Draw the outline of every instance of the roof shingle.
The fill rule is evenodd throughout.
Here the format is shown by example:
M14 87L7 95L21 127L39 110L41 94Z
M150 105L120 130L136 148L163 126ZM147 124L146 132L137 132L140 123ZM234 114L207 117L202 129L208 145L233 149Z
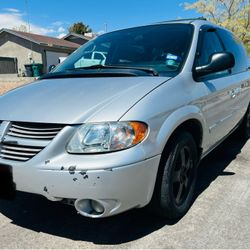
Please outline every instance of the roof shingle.
M66 48L75 49L79 47L79 44L78 44L68 41L65 40L52 37L41 35L30 33L13 30L4 29L4 31L6 31L12 34L14 34L25 39L32 41L41 45L49 46L52 47L56 46L57 47L62 47Z

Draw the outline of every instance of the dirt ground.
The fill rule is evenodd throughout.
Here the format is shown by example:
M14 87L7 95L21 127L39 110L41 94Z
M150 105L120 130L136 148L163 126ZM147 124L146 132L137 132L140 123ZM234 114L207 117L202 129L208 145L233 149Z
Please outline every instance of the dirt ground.
M17 87L28 83L28 81L26 80L20 80L22 81L6 82L1 82L0 80L0 95L2 95L8 91Z

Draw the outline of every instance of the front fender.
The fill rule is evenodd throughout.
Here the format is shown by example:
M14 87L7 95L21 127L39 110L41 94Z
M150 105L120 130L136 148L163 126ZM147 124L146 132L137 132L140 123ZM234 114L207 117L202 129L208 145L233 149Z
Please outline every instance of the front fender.
M201 125L203 133L202 138L203 138L202 143L202 147L205 147L204 143L206 140L207 135L206 132L206 124L205 119L201 111L197 106L191 105L189 106L184 106L175 111L169 115L162 125L156 139L156 142L159 146L162 152L166 144L170 137L173 133L180 125L189 120L197 120Z
M164 120L159 121L154 119L150 121L150 133L148 139L143 142L143 146L146 156L151 157L162 153L166 144L173 133L180 125L189 120L195 120L199 122L202 128L203 133L202 138L202 148L206 148L205 144L207 136L206 129L206 125L204 117L201 111L198 107L193 105L183 106L169 114L164 117Z

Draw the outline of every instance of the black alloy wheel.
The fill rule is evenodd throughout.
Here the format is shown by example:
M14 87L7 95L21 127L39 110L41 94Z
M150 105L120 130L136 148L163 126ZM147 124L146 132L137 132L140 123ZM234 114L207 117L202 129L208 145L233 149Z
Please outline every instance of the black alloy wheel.
M192 155L191 150L189 147L185 146L179 151L177 156L177 160L173 167L173 176L171 177L172 181L172 192L177 206L180 206L185 202L188 195L194 179L195 174L195 170L194 163L192 159Z
M250 137L250 106L249 104L248 108L245 118L245 133L246 139L249 139Z
M177 219L182 217L187 212L193 201L196 180L197 178L198 153L197 146L191 134L187 132L181 132L172 139L163 152L159 168L153 197L149 205L149 209L157 215L172 219Z
M240 126L239 125L239 130L238 128L240 138L242 138L244 140L248 140L250 137L250 103L248 107L245 115Z

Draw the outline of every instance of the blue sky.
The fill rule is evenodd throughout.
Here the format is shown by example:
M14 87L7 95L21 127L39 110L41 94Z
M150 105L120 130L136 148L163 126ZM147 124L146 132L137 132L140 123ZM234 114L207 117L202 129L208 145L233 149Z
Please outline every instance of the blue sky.
M173 1L169 0L40 0L7 0L5 1L1 0L0 7L0 28L11 28L20 26L22 24L26 24L29 18L32 33L33 32L53 36L61 36L67 33L67 29L73 22L81 21L87 24L92 28L94 32L102 32L105 28L105 22L109 31L127 27L167 20L179 18L197 17L201 15L195 12L196 11L185 10L181 5L185 0L177 0ZM193 2L193 0L186 0L188 2Z

